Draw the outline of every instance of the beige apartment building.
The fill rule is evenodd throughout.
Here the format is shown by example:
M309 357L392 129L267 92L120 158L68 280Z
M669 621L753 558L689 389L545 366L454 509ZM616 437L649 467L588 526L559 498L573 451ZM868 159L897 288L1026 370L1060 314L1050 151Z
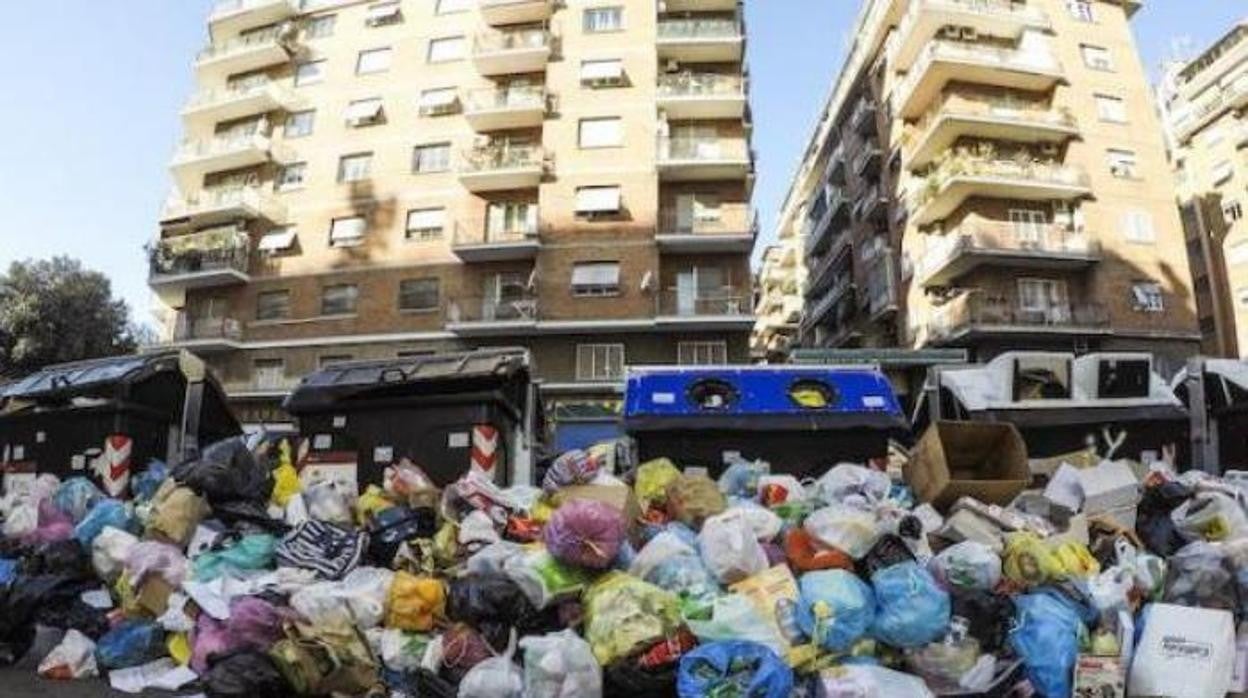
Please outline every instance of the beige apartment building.
M1148 350L1158 354L1166 371L1197 349L1196 304L1160 126L1129 24L1142 3L1126 0L866 0L853 29L854 42L782 210L781 231L805 229L809 276L800 343L814 347L966 348L981 361L1009 349Z
M151 283L166 317L164 344L192 349L211 363L247 423L281 421L280 400L300 377L330 363L487 346L528 346L548 397L559 407L598 409L617 400L625 365L744 362L753 321L749 261L756 230L750 202L753 172L742 13L736 0L223 0L208 18L209 43L194 61L198 89L181 112L186 136L172 163L174 186L151 251Z
M1248 18L1243 19L1192 61L1168 66L1157 95L1170 147L1171 161L1178 184L1179 206L1188 246L1204 352L1213 356L1248 357L1248 221L1243 220L1248 201Z
M784 361L797 338L803 310L807 272L804 262L805 240L800 230L789 228L780 231L782 235L777 242L764 250L756 286L755 326L751 338L751 353L754 360L773 361Z

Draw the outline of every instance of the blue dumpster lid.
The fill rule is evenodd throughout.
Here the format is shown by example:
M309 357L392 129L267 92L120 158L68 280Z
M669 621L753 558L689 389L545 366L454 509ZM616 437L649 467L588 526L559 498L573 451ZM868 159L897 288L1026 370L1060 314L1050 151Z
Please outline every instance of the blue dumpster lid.
M755 431L806 429L850 429L855 428L904 429L906 425L894 390L884 374L874 367L766 366L758 367L652 367L629 370L625 400L625 426L627 431L648 431L687 427Z

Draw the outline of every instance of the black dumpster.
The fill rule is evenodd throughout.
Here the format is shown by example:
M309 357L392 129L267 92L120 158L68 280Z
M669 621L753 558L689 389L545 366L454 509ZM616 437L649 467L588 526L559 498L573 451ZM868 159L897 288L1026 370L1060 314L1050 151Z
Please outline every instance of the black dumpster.
M474 464L493 475L496 483L528 482L532 472L532 452L540 430L536 385L531 382L529 353L521 349L502 349L385 360L335 364L306 377L287 399L283 408L297 420L302 441L299 460L302 468L316 467L331 473L339 481L354 481L359 487L381 483L385 469L405 458L420 466L441 487L458 479Z
M228 409L223 391L196 356L183 352L109 358L51 366L0 388L0 462L4 467L6 485L47 472L62 477L86 474L110 490L110 468L120 475L125 470L142 469L153 459L176 462L196 454L200 446L241 433L238 423Z
M1212 473L1248 469L1248 362L1234 359L1220 359L1199 357L1191 360L1186 368L1173 381L1175 393L1189 409L1191 419L1193 466Z

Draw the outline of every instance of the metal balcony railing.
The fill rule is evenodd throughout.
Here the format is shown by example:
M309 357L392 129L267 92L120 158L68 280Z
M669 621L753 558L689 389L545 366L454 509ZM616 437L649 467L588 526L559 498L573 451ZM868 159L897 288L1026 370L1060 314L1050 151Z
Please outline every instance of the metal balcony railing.
M1043 308L1023 308L1016 299L971 292L935 310L927 328L934 338L944 338L974 329L990 331L994 328L1072 331L1108 329L1110 320L1107 308L1099 303L1055 303Z
M162 277L178 276L206 272L232 270L244 273L248 272L251 247L250 239L245 232L232 231L228 232L209 232L166 238L155 242L149 248L149 274L154 281Z
M742 161L750 159L750 151L746 140L742 138L700 138L680 136L660 138L659 145L659 157L661 162L678 162L683 161L700 162Z
M692 212L681 211L671 207L661 208L659 214L659 233L667 235L719 235L752 233L757 230L758 222L753 209L746 204L721 204L718 209L718 213L713 217Z
M506 110L525 110L539 108L546 109L548 98L546 88L542 86L518 86L514 87L478 89L468 92L465 104L465 110L468 114Z
M922 184L909 200L911 209L920 208L941 194L945 185L951 180L960 177L975 177L1076 187L1090 187L1090 178L1082 168L1053 161L1041 161L1018 157L1000 158L991 153L983 154L960 150L943 162L924 178Z
M293 40L291 33L284 32L281 27L274 27L269 30L241 35L231 39L213 42L204 48L197 54L196 62L201 63L226 58L264 48L280 48L289 50Z
M658 297L658 314L662 316L685 317L735 317L751 314L751 296L748 290L733 286L726 286L716 289L707 289L694 292L669 289L662 291Z
M447 304L446 321L451 324L473 324L507 322L535 322L539 316L539 301L536 296L528 294L510 298L486 297L476 297L456 298Z
M171 341L177 343L197 341L222 340L239 341L242 337L242 322L235 318L223 317L215 317L197 318L192 316L184 311L180 311L176 314Z
M228 155L253 150L268 150L272 143L269 137L260 133L183 141L175 152L174 161L181 162Z
M206 89L195 92L187 102L185 108L189 110L201 109L261 95L268 93L272 95L275 100L283 104L293 103L294 95L290 90L274 81L266 79L220 89Z
M740 75L709 73L680 72L680 73L660 75L658 79L658 93L660 97L739 97L745 95L747 84L746 79Z
M453 237L453 245L457 247L471 247L495 244L503 245L536 240L540 233L540 225L518 222L498 227L493 227L488 224L483 227L466 225L461 223L456 225Z
M739 39L742 35L740 19L733 17L668 17L658 19L658 36L659 40L706 39Z

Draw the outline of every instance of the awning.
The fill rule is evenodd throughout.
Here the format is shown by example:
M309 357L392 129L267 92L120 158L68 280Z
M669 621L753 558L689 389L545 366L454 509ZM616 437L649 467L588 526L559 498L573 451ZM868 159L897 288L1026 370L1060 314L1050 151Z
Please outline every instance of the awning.
M330 238L331 243L338 242L353 242L361 240L365 234L367 225L367 221L362 217L335 219L331 227Z
M347 121L351 123L363 123L375 121L381 117L382 109L382 100L378 98L353 102L348 105L347 112Z
M401 16L400 6L398 2L387 2L371 6L368 10L366 21L368 25L373 26L385 24L399 20Z
M601 263L588 263L578 264L574 266L571 284L575 287L613 287L619 285L619 264L615 262L605 262Z
M258 244L259 251L264 252L275 252L287 250L293 246L297 233L294 228L287 228L287 229L270 233L263 236Z
M600 187L582 187L577 190L576 199L576 213L594 213L617 212L621 209L621 192L618 186L602 186Z
M582 81L607 80L621 80L624 75L623 61L618 59L606 59L602 60L587 60L582 62L580 76Z
M424 108L435 108L452 106L457 102L458 94L456 88L439 88L424 91L421 95L419 105Z

